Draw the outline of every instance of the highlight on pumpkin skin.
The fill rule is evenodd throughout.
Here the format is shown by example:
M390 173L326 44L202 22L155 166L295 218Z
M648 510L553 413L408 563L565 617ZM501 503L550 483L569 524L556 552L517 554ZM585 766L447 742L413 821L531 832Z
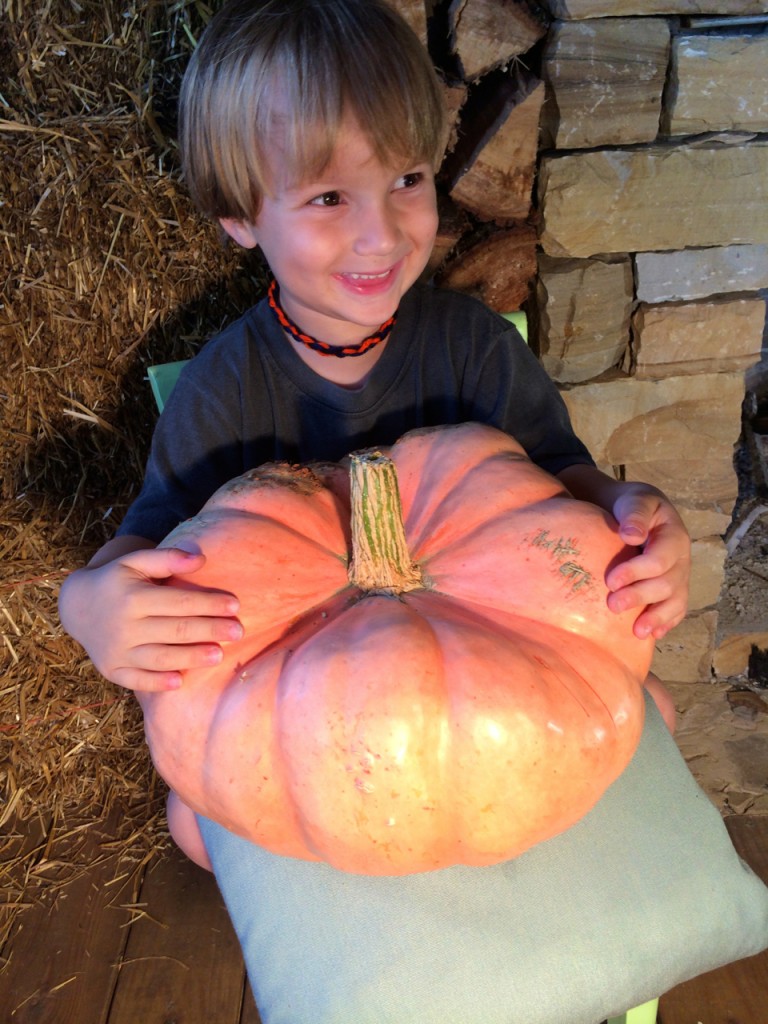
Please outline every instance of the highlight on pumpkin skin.
M490 427L469 425L407 435L385 453L398 472L406 552L369 523L361 533L422 571L420 584L399 594L365 593L347 575L351 529L340 520L348 508L350 483L330 471L327 487L295 488L263 475L254 487L241 480L208 502L201 516L184 524L168 539L179 545L192 535L207 559L196 583L203 588L225 586L237 593L247 637L228 646L221 665L190 673L180 692L141 695L148 744L158 770L182 803L278 854L331 862L339 869L370 874L403 874L461 863L486 864L506 859L570 825L593 804L631 758L642 728L642 689L654 643L633 635L633 614L616 615L606 607L605 567L627 553L612 519L598 508L570 497L559 482L533 466L514 441ZM390 527L396 503L388 493L383 502ZM459 452L464 472L455 471Z

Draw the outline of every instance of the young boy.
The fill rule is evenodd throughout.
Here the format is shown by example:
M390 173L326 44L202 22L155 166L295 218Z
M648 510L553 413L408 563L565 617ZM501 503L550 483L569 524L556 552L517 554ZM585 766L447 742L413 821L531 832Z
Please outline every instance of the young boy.
M64 582L60 600L61 622L89 653L98 671L118 685L142 691L182 687L185 670L220 661L222 645L241 636L235 597L215 592L171 589L160 585L169 575L194 575L204 557L154 546L180 521L193 515L220 485L255 465L274 460L337 460L363 445L387 445L415 427L474 421L489 423L516 437L536 463L559 477L575 497L594 502L615 515L625 542L638 547L637 556L608 573L609 604L615 611L637 608L636 634L662 637L685 614L689 556L687 532L667 499L653 487L616 481L599 472L573 431L558 393L513 327L474 299L420 285L437 229L434 177L445 138L442 92L424 49L402 20L379 0L233 0L210 22L184 79L180 109L181 145L186 180L198 206L243 247L260 247L276 279L269 296L204 348L183 373L157 425L143 488L113 540ZM183 848L205 863L189 817L171 801L171 829ZM675 709L660 683L651 676L647 685L672 728Z

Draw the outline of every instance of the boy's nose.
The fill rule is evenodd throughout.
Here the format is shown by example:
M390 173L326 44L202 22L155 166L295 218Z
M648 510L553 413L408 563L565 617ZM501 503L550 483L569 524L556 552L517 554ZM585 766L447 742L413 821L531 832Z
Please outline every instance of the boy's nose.
M387 203L377 203L369 206L360 211L356 226L356 234L355 251L362 255L384 255L390 253L397 246L400 235L400 231L396 215Z

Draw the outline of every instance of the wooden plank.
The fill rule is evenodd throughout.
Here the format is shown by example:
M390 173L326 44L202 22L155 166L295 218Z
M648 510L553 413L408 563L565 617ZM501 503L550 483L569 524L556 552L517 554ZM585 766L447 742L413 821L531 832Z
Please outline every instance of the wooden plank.
M46 844L46 835L50 827L50 820L36 816L23 822L13 818L0 826L1 845L0 850L0 973L11 952L10 939L17 917L27 908L29 901L25 881L29 868Z
M213 876L198 867L174 849L161 857L146 873L138 901L147 912L133 923L107 1024L165 1024L169 1021L182 1021L186 1024L240 1024L245 978L244 966L238 943Z
M5 962L0 973L0 1004L14 1024L104 1024L116 979L116 962L120 959L127 936L114 904L131 899L133 882L131 871L122 866L118 854L103 853L102 844L114 838L113 822L109 821L74 820L52 832L37 859L34 870L51 882L40 901L22 911L15 920L3 952Z
M768 1016L768 950L760 954L710 972L677 987L660 999L660 1024L764 1024ZM768 885L768 817L732 815L724 819L738 853Z

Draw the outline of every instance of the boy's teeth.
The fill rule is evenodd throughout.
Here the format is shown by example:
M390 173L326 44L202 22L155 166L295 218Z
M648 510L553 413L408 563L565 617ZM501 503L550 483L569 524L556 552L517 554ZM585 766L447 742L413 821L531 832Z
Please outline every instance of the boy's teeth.
M388 272L385 272L377 274L365 274L353 273L349 275L352 279L357 280L376 280L384 278L387 276Z

